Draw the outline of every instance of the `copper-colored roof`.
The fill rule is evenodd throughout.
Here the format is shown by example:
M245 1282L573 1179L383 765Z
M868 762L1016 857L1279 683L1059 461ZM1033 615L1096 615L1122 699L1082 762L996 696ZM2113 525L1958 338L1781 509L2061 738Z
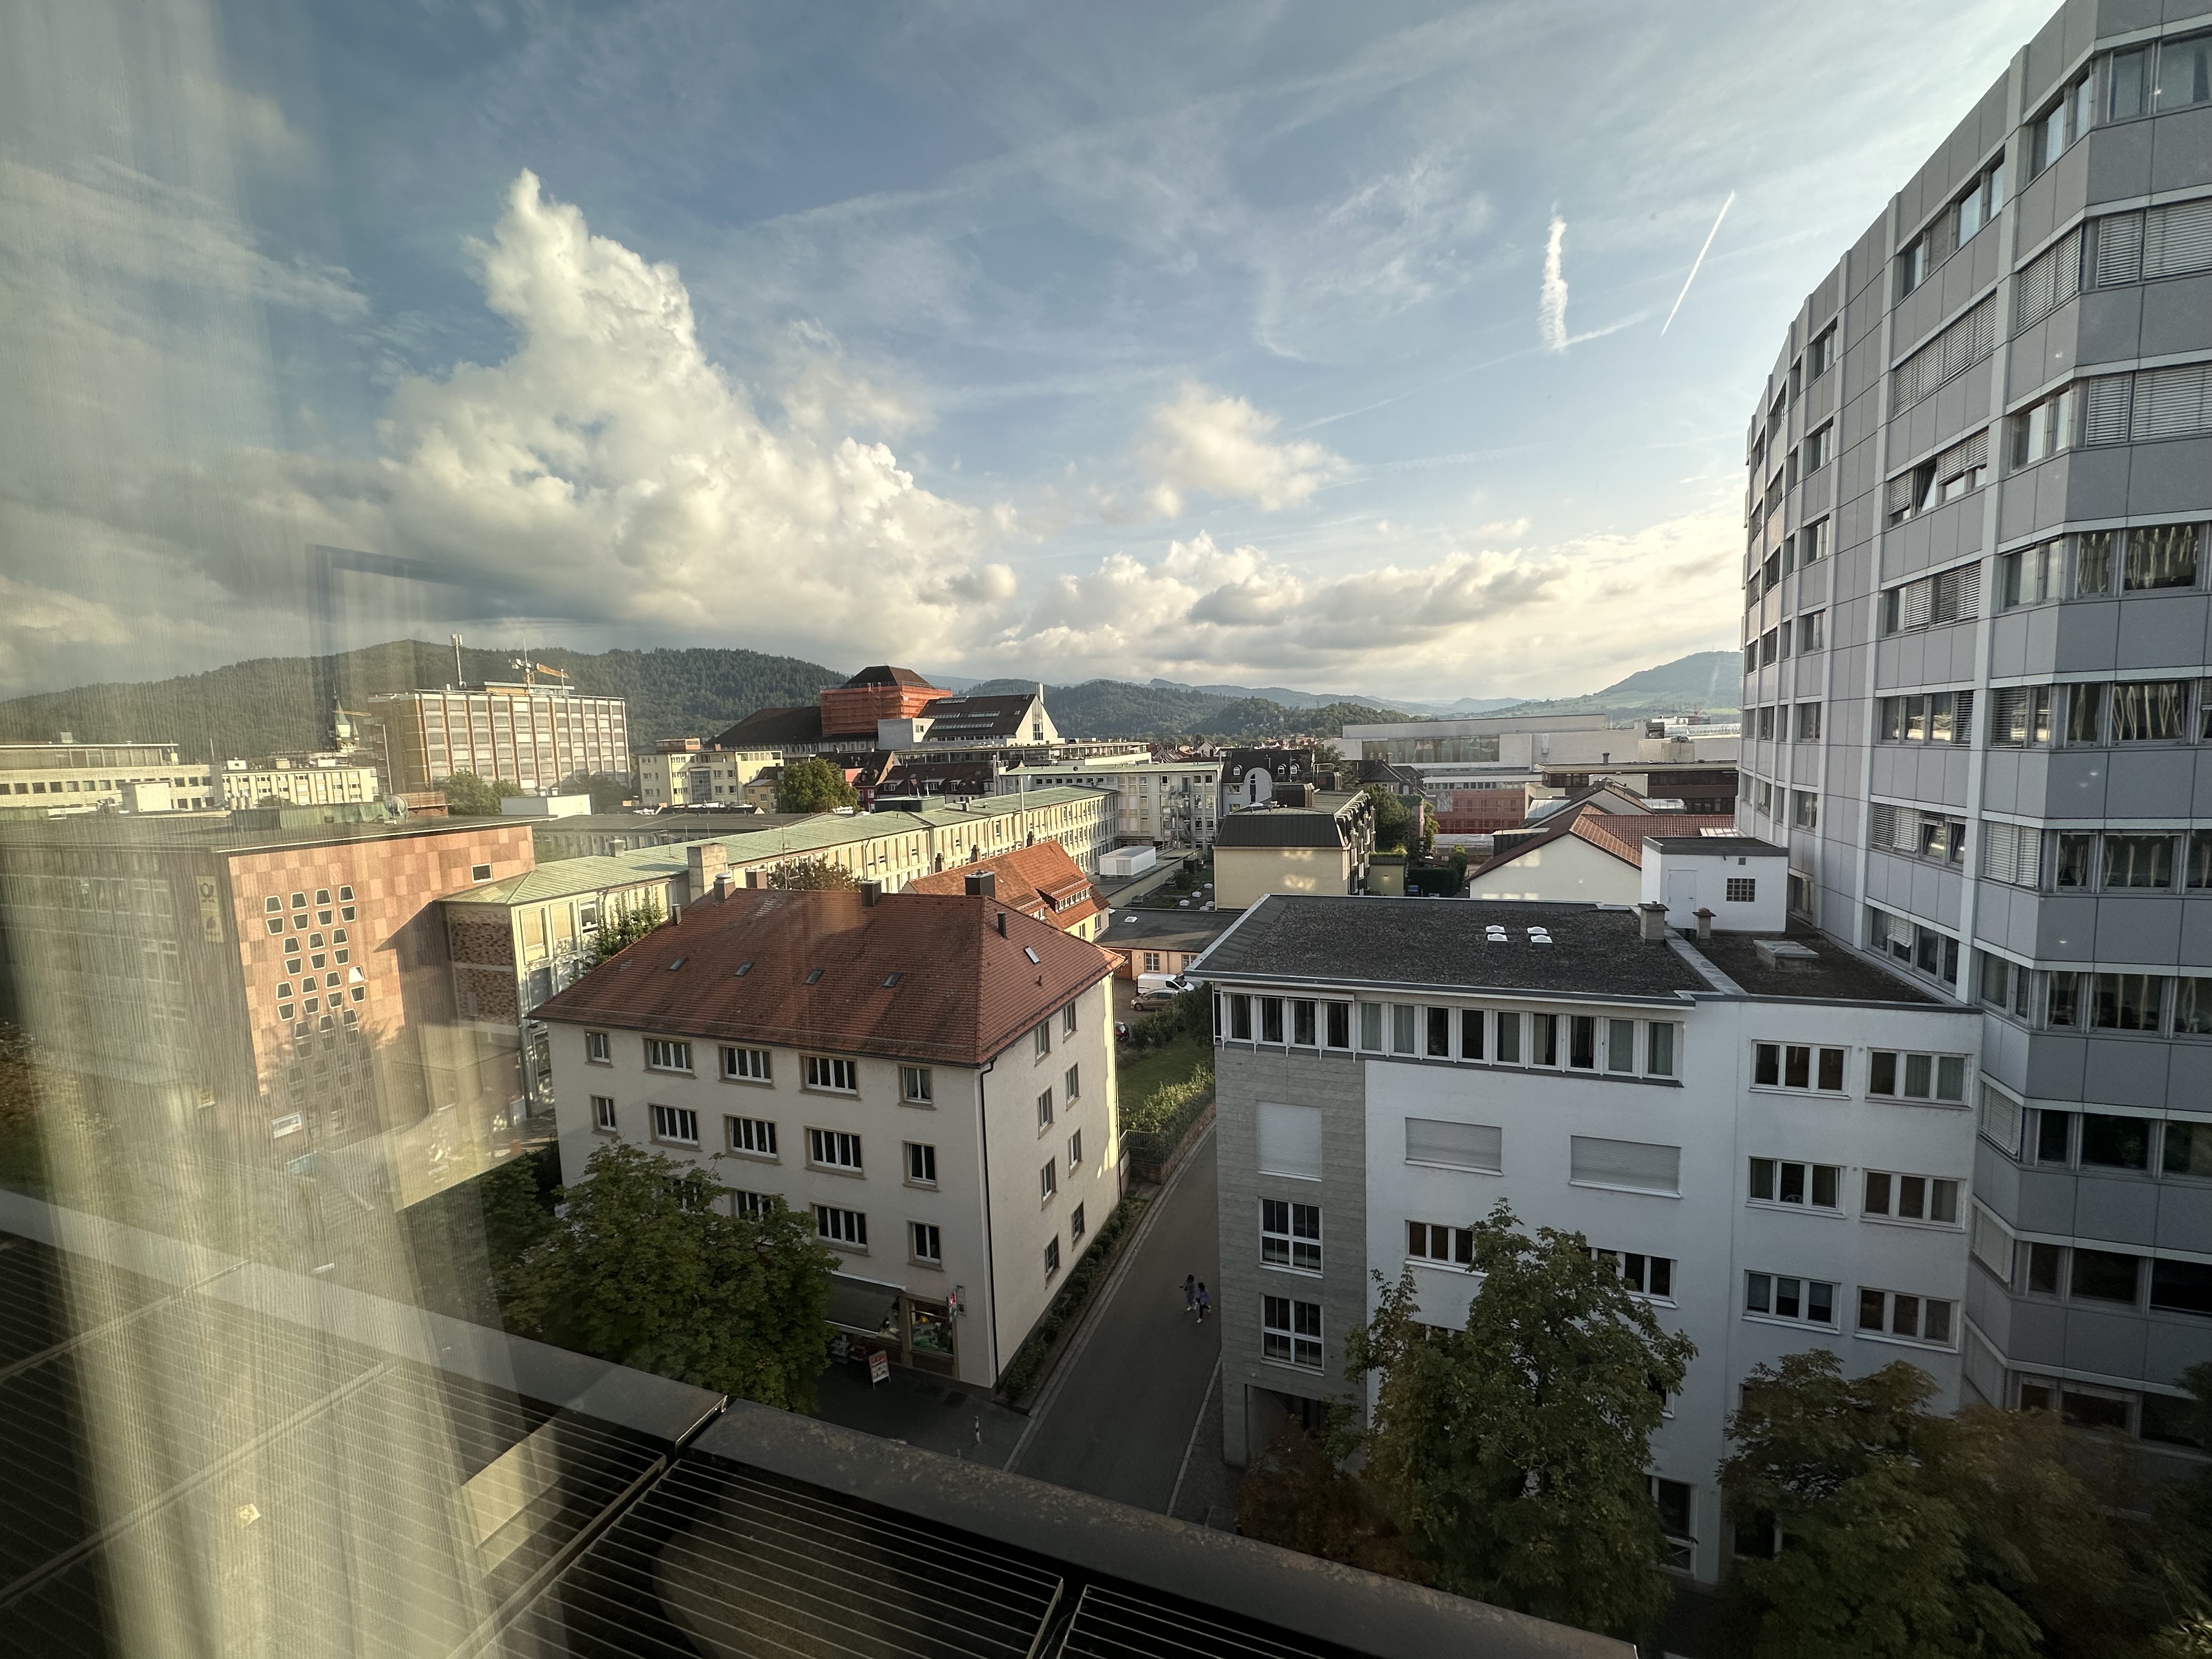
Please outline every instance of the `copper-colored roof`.
M966 877L988 870L995 875L999 902L1066 930L1099 912L1097 891L1080 867L1059 842L1042 842L1004 854L916 878L904 890L910 893L951 894L964 893ZM1085 896L1062 911L1054 908L1060 901L1079 892Z
M1531 851L1571 835L1640 870L1642 842L1647 836L1698 836L1706 829L1733 829L1735 819L1731 814L1645 813L1608 813L1589 804L1563 808L1542 821L1542 831L1497 854L1468 872L1470 879L1477 878L1514 861Z
M737 889L726 898L702 900L538 1007L539 1020L951 1064L980 1065L1113 969L1112 958L1095 946L989 898L908 892L888 896L869 907L858 892Z

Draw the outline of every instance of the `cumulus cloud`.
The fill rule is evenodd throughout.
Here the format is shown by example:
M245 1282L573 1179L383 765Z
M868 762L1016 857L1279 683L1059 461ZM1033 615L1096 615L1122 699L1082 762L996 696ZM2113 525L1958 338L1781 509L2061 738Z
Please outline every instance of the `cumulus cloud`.
M688 293L676 270L590 232L578 208L550 198L527 171L514 179L491 236L469 246L488 306L513 327L514 349L501 361L398 380L378 426L376 458L345 460L246 447L190 468L170 467L106 507L112 530L155 546L247 607L296 586L303 543L325 543L426 561L455 592L423 596L431 611L578 622L634 637L737 638L838 661L893 648L915 658L956 651L1015 590L1012 570L981 562L988 519L919 486L886 445L837 434L855 416L878 426L911 417L907 405L846 368L826 337L794 337L774 424L700 347Z
M1173 398L1153 408L1139 459L1150 480L1139 510L1109 501L1105 511L1108 518L1180 517L1191 494L1250 502L1268 512L1304 504L1343 464L1320 444L1305 440L1276 441L1277 417L1260 410L1244 399L1188 382Z
M1050 661L1056 678L1125 674L1133 660L1171 675L1185 671L1272 678L1360 674L1364 682L1417 696L1423 686L1479 684L1493 691L1592 690L1624 661L1649 662L1721 645L1704 619L1721 614L1731 581L1729 506L1722 504L1632 533L1598 535L1540 548L1456 547L1425 562L1388 558L1365 571L1317 574L1299 570L1255 545L1222 548L1206 532L1176 541L1151 562L1123 550L1107 556L1091 571L1058 577L994 652L1002 661ZM1655 610L1647 596L1668 592L1669 605Z
M1538 317L1540 333L1547 349L1563 353L1569 343L1565 318L1569 289L1563 274L1563 245L1566 225L1555 210L1550 220L1547 242L1543 277L1540 289Z

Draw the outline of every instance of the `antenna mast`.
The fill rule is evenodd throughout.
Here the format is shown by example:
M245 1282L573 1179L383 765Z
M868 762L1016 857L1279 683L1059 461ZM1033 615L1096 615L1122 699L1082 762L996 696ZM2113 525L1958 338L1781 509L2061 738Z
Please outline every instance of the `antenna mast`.
M462 654L463 635L455 632L450 636L454 653L455 666L455 683L457 687L465 687L465 682L462 666Z

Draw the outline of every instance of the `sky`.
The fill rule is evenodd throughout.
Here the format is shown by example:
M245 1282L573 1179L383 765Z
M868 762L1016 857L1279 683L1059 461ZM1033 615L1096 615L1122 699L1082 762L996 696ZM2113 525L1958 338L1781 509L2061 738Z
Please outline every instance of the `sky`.
M1413 699L1577 694L1684 653L1736 644L1744 427L1798 304L2045 19L2037 3L1395 3L746 5L725 1L395 0L371 6L256 0L40 0L0 13L0 695L404 635L548 646L738 645L848 668L885 659L946 675L1252 683ZM405 561L316 586L313 545Z

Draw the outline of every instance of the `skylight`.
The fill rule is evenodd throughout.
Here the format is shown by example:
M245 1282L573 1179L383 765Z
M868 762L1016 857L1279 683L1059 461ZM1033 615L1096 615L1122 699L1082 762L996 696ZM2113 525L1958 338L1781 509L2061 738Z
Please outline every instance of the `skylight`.
M1032 964L1039 963L1041 959L1034 948L1028 946L1023 946L1024 954Z

